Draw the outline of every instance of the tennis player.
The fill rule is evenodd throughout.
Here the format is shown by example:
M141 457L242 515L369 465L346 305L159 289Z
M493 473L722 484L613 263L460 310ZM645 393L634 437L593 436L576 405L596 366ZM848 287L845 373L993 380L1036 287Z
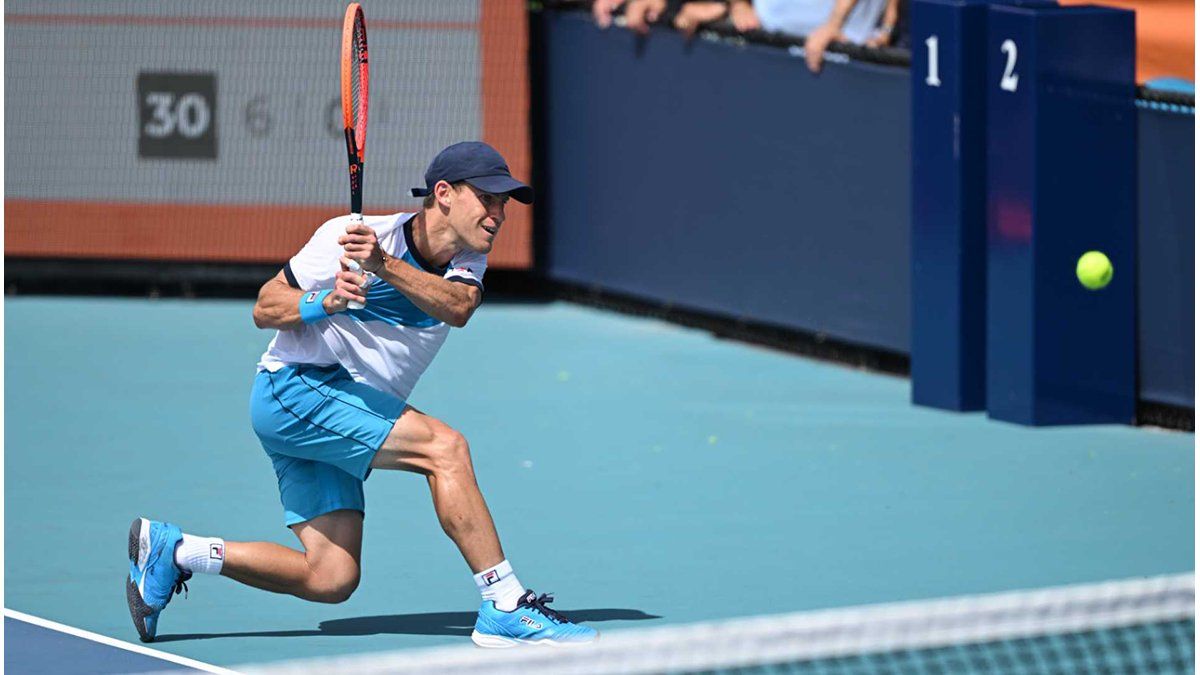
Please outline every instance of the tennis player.
M425 199L420 212L366 217L362 225L350 225L348 216L327 221L275 277L262 286L253 314L256 326L278 330L258 364L250 406L253 427L275 468L286 523L299 539L304 551L264 542L232 542L182 533L176 525L142 518L135 520L129 534L130 574L126 585L129 608L141 640L154 640L159 614L195 573L220 574L250 586L312 601L335 603L347 600L359 583L364 503L363 483L374 469L406 470L426 476L441 527L457 546L472 571L483 600L471 639L480 646L503 648L523 643L580 644L597 639L595 629L575 624L546 605L554 598L524 589L504 555L493 521L476 481L466 439L453 428L405 403L452 327L463 327L481 302L487 258L504 219L508 198L531 204L533 189L513 178L501 154L482 142L462 142L444 149L425 172L425 187L411 190ZM368 286L366 276L348 270L352 260L377 278ZM365 304L362 310L347 309L353 299Z

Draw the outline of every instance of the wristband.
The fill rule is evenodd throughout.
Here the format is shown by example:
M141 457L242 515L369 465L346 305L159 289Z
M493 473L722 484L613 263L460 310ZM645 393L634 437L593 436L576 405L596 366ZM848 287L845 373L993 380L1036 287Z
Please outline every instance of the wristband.
M308 292L300 298L299 305L300 316L305 324L314 324L330 317L323 306L323 299L333 291L330 290Z

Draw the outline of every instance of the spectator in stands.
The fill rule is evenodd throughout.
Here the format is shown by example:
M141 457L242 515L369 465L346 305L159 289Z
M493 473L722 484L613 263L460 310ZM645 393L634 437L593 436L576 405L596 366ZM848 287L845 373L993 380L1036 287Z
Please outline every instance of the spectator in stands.
M644 35L649 32L649 26L669 13L673 15L681 0L670 3L666 0L629 0L627 5L625 0L595 0L592 9L597 25L603 29L608 28L612 23L613 14L623 5L626 5L625 12L626 26L638 33Z
M703 25L728 17L738 31L762 30L792 34L805 38L806 62L811 71L819 73L825 52L832 42L845 42L873 47L890 45L898 18L898 0L753 0L729 0L728 2L706 1L686 3L675 16L674 25L680 30L690 34Z
M715 22L725 18L730 12L729 4L724 1L710 1L702 0L700 1L686 3L674 17L673 24L679 30L690 36L703 25ZM757 24L757 15L753 18Z

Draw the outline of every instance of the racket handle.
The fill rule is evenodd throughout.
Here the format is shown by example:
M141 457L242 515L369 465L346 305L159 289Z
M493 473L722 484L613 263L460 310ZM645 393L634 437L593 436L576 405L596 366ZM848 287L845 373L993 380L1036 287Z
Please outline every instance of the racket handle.
M348 266L351 271L358 273L363 273L361 265L356 260L351 260ZM363 219L362 214L356 213L350 213L351 224L363 224ZM362 303L357 301L351 301L347 304L349 309L360 310L366 306ZM372 284L373 276L367 271L366 279L362 288L364 291Z

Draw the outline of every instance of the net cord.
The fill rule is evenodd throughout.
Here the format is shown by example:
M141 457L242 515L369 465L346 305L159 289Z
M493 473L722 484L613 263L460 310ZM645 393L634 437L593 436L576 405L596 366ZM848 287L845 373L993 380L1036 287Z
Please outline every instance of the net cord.
M499 653L470 647L435 648L237 667L239 672L267 675L314 673L515 673L551 671L565 673L642 673L709 670L915 649L928 649L1106 629L1194 618L1194 575L1179 575L914 602L894 603L609 633L594 645L567 650L519 649Z

